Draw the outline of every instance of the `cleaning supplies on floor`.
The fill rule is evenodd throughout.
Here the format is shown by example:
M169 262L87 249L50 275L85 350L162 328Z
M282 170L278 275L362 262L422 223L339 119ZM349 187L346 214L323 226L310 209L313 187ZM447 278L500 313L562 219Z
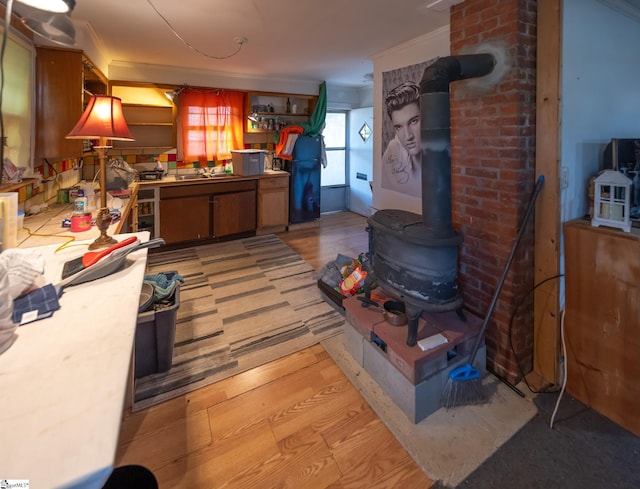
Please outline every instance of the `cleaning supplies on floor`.
M149 274L144 276L144 282L153 286L154 290L153 297L153 301L157 303L172 296L178 283L184 283L184 278L175 271L171 271L154 274Z
M483 321L480 332L477 336L473 346L467 363L451 371L443 392L441 401L443 406L448 408L467 405L486 403L486 398L481 381L479 370L473 366L481 341L484 337L486 329L517 249L518 245L521 240L529 218L533 212L538 194L542 189L544 182L544 176L540 176L537 181L517 234L493 295L492 299Z

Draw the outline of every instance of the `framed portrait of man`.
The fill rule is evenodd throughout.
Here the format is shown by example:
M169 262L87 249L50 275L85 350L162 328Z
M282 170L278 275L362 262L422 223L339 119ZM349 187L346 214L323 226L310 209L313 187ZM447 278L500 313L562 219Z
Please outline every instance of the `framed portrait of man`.
M420 94L419 83L426 68L439 58L434 58L424 62L389 71L383 73L383 81L382 85L383 95L382 152L382 166L381 187L416 197L421 197L421 168L422 162L420 132Z

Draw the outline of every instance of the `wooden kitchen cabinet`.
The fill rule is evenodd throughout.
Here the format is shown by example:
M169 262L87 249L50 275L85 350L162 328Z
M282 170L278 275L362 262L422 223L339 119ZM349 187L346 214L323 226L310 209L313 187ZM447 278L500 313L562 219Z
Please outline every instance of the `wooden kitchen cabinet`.
M131 153L146 154L161 153L176 147L177 130L176 125L176 107L165 95L174 91L177 87L173 85L115 80L110 80L109 85L110 93L122 99L123 114L133 137L135 141L113 141L113 147Z
M565 285L566 299L564 325L567 354L567 391L582 402L633 433L640 436L640 311L640 230L634 228L628 233L618 229L591 226L590 221L576 220L564 223L565 261Z
M106 93L106 79L95 67L81 51L48 47L37 47L36 52L36 95L35 158L59 159L83 156L83 141L76 139L66 139L66 135L70 132L82 115L85 101L85 88L92 93Z
M289 218L289 173L285 173L275 175L261 176L258 185L258 225L257 234L265 234L287 230Z
M219 238L242 233L255 232L256 228L256 193L254 189L250 191L237 192L215 195L213 199L213 237Z
M211 228L210 207L212 188L208 184L160 187L159 214L159 236L164 239L167 244L195 240L205 239L211 237Z
M167 150L176 147L175 107L123 103L123 113L126 121L134 140L132 141L113 141L113 148L144 149L148 149L152 148L158 151Z
M256 179L231 181L200 183L193 183L182 185L172 185L160 187L159 198L159 225L158 236L163 238L168 244L210 239L215 240L237 236L245 236L255 234L256 226Z

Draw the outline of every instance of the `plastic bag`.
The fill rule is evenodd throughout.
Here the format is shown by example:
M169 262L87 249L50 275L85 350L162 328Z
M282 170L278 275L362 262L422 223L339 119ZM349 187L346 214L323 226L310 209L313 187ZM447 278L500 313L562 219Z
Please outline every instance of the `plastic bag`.
M364 286L365 280L367 276L367 272L363 270L359 264L339 283L339 288L344 297L349 297L354 295Z
M137 173L130 165L120 158L116 158L109 161L106 172L106 186L107 190L122 190L127 189L132 182L134 182L137 177Z

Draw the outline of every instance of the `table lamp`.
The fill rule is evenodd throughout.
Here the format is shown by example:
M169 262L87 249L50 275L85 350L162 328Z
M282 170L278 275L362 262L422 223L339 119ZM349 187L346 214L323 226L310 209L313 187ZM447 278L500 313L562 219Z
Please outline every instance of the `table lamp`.
M107 140L112 139L126 141L134 140L129 130L124 117L120 98L103 95L93 95L90 100L81 118L66 138L71 139L98 139L100 143L92 148L98 153L99 161L101 207L96 218L96 225L100 232L100 236L88 246L90 250L106 247L116 243L115 239L107 235L107 230L111 222L111 216L107 204L106 177L106 165L105 161L107 150L112 147L107 145Z

